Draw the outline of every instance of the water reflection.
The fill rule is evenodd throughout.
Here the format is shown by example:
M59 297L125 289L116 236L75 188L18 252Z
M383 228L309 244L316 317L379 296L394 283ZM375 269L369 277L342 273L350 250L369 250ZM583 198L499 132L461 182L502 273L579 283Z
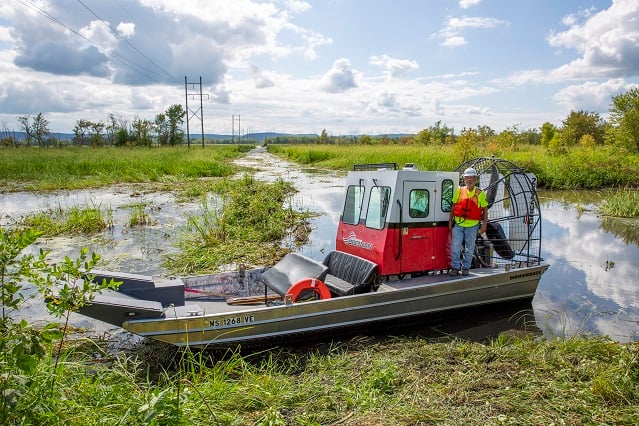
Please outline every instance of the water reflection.
M639 339L639 220L602 219L593 213L599 193L573 191L560 193L545 192L540 194L542 214L542 255L551 266L543 276L532 304L536 324L547 338L564 337L582 333L609 336L620 343ZM58 206L65 208L74 205L97 205L112 208L114 227L99 235L76 237L59 237L40 240L34 249L44 248L53 250L52 255L76 257L80 247L85 246L103 256L105 269L156 275L166 275L162 262L164 256L174 250L182 226L189 215L197 214L200 202L178 203L172 193L150 193L135 186L122 186L97 190L52 193L44 195L24 193L0 194L0 226L5 226L28 213ZM253 152L237 162L241 165L253 169L257 179L271 181L282 179L292 182L299 191L290 201L293 207L318 213L312 224L310 243L296 250L319 261L335 246L335 235L343 201L343 173L303 170L262 151ZM132 228L127 225L131 205L141 202L151 205L152 225ZM32 303L25 313L30 319L45 317L41 303ZM75 325L90 327L87 319L78 315L75 319Z
M543 246L542 254L551 266L542 279L534 300L535 313L537 324L544 329L547 336L563 336L578 333L605 335L619 341L639 340L639 248L634 240L626 238L636 232L637 221L603 221L593 213L588 211L581 213L572 206L542 197L541 202L543 217ZM611 232L609 223L615 223L615 230Z
M610 217L604 217L601 224L602 229L620 238L626 244L638 246L639 244L639 221L635 219L618 218Z

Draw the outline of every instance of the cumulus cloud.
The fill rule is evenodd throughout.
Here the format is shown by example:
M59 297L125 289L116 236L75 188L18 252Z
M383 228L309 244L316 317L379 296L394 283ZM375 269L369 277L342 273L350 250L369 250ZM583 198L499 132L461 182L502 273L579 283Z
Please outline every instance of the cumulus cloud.
M639 68L639 13L639 2L632 0L613 0L612 5L607 9L596 13L591 9L584 11L580 14L573 14L564 18L563 22L570 26L567 30L550 34L547 38L548 43L553 47L560 49L574 49L580 53L581 57L556 70L555 73L566 78L582 78L594 75L612 77L620 77L637 76Z
M117 37L112 33L108 24L97 20L91 20L88 25L83 27L78 30L79 35L87 41L91 42L95 46L99 46L100 49L109 50L115 47L117 43Z
M370 56L369 63L382 67L389 77L396 78L401 76L412 70L417 70L419 66L416 61L403 59L392 58L387 55L383 55L379 56Z
M553 100L560 104L564 105L566 109L592 111L602 113L609 110L612 97L622 93L626 92L637 85L627 83L624 79L612 79L602 83L592 82L588 82L578 85L571 85L564 88L558 92L553 96Z
M70 75L88 75L109 79L117 84L142 85L162 83L179 84L184 75L196 76L205 75L212 85L222 82L231 67L248 67L253 56L273 54L279 56L298 54L310 59L317 58L316 48L332 41L318 33L292 24L292 16L304 12L311 7L306 1L288 0L278 3L259 2L251 0L238 0L231 2L216 2L157 0L141 0L127 3L126 8L105 8L91 5L84 8L68 8L65 0L51 0L35 8L16 8L11 37L15 40L15 65L47 73ZM286 43L279 42L279 35L287 32ZM110 22L119 22L113 29Z
M122 37L129 38L133 37L135 34L135 24L133 23L120 23L116 28L118 32Z
M342 93L357 86L355 79L355 73L352 68L350 61L344 58L342 58L335 61L331 69L322 77L320 85L321 89L330 93Z
M110 71L107 62L107 57L92 46L79 49L71 47L68 44L45 40L40 42L16 56L14 63L19 67L25 67L36 71L40 71L60 75L88 75L96 77L105 77L109 75Z

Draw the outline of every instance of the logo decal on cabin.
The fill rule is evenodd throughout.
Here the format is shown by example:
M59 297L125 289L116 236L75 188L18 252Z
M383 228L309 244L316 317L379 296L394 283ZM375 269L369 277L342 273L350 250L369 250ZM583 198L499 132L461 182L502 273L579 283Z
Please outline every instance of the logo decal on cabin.
M363 248L368 250L372 250L373 248L373 244L369 242L365 242L357 238L355 232L350 232L348 238L344 238L343 240L344 244Z

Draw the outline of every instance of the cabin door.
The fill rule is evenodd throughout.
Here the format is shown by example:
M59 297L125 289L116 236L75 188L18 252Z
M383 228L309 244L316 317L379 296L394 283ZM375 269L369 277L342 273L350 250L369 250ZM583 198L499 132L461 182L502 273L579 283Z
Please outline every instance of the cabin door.
M403 186L401 227L400 231L401 239L401 273L432 270L434 263L434 242L435 209L439 202L436 198L437 194L435 182L405 181Z

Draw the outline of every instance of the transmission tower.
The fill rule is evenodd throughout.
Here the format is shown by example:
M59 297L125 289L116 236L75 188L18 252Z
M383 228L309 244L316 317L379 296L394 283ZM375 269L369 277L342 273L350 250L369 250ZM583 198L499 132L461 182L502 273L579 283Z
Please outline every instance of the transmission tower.
M204 147L204 136L203 113L203 97L208 98L209 94L202 94L202 77L199 78L199 82L188 82L187 76L185 76L185 87L186 109L187 144L190 148L190 128L189 126L190 118L194 117L200 120L201 124L201 139L202 147ZM188 103L189 95L194 99L197 95L201 101L198 109L191 110ZM198 86L199 91L195 93L195 86ZM190 87L191 92L188 91Z

